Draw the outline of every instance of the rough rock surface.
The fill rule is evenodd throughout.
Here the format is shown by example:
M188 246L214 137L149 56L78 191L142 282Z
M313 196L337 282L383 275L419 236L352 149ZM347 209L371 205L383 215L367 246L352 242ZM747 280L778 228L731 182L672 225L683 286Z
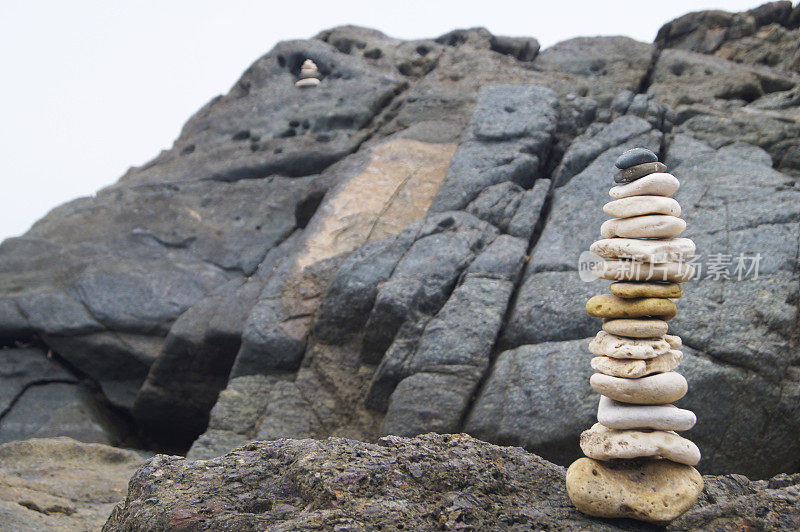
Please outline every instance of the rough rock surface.
M780 1L740 14L697 12L667 24L653 45L619 37L580 37L540 51L535 39L494 36L484 29L457 30L437 38L403 42L362 27L340 26L307 40L282 43L253 64L228 94L215 98L189 120L173 147L92 197L81 198L53 210L23 236L0 243L0 346L28 342L36 349L10 349L15 361L0 358L0 437L14 422L17 437L62 433L99 442L132 439L202 458L217 456L253 439L332 436L375 441L382 435L464 431L496 443L515 443L562 464L578 456L578 437L595 418L585 345L600 323L583 313L583 303L608 282L579 282L578 255L596 239L616 157L635 145L651 149L683 183L675 194L700 257L700 279L687 284L669 332L683 336L686 375L693 389L677 406L695 409L701 422L688 434L703 450L702 473L742 473L759 479L800 469L800 361L798 339L800 208L800 78L796 66L800 11ZM320 68L320 86L300 91L293 84L306 57ZM740 253L762 256L758 272L736 278ZM49 349L59 367L38 364ZM107 424L87 404L114 415ZM69 409L70 415L53 414L53 403Z
M68 438L52 438L11 442L0 445L0 520L3 530L26 532L53 530L81 532L100 529L115 505L124 498L129 478L145 460L135 452L99 444L81 443Z
M337 438L322 440L283 440L251 443L222 457L204 461L187 461L180 457L159 455L145 463L132 477L127 498L115 508L103 530L261 530L365 530L370 529L449 530L653 530L648 525L630 520L606 520L583 515L572 506L566 494L565 469L516 447L500 447L471 438L465 434L443 435L430 434L410 439L390 435L373 444ZM696 506L668 526L675 530L788 530L800 527L800 475L780 475L768 481L751 481L740 475L704 478L705 487Z

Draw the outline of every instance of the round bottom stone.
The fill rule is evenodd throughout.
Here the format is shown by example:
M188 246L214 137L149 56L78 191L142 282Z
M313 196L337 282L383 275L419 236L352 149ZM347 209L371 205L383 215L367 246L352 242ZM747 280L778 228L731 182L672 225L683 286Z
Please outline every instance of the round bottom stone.
M691 466L664 460L629 460L605 463L588 458L580 458L569 467L566 476L566 485L569 497L578 510L588 515L609 518L631 518L652 523L665 524L681 515L692 507L703 488L703 480L699 472Z

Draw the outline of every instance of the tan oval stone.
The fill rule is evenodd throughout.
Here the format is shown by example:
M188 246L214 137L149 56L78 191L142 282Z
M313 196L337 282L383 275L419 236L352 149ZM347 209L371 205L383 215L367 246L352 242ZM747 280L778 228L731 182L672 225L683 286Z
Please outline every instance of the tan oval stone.
M673 405L636 405L619 402L601 395L598 407L597 418L598 422L609 428L622 429L642 429L646 428L659 430L680 431L692 429L696 422L696 416L692 411L679 408Z
M682 293L680 284L674 283L629 282L617 282L610 285L610 291L615 295L622 298L656 297L676 299L681 297Z
M580 438L580 446L583 452L587 457L599 460L630 459L641 458L663 458L674 462L693 466L699 462L701 457L700 451L694 443L672 431L630 430L622 430L610 429L596 422L590 429L583 432Z
M603 356L594 357L591 361L591 366L594 370L607 375L623 378L637 378L656 373L668 372L677 368L680 364L682 360L682 352L673 349L654 358L646 359L626 359Z
M673 371L634 379L622 378L596 373L590 378L590 384L596 392L613 400L626 403L644 405L658 405L670 403L683 397L688 389L687 380L681 375Z
M616 186L610 189L609 194L612 198L618 199L627 197L647 195L664 196L670 196L677 191L680 185L680 181L671 174L662 172L650 174L630 183Z
M629 218L617 218L605 221L601 226L601 237L606 238L623 237L621 238L671 238L679 235L686 229L686 223L683 219L672 216L662 215L645 215Z
M592 316L603 318L634 318L646 316L658 316L668 320L674 317L678 311L675 303L668 299L656 298L623 299L611 294L603 294L591 298L586 305L587 313Z
M648 240L633 238L608 238L594 242L590 247L591 252L605 258L626 259L634 259L642 264L651 263L667 263L686 260L694 256L695 252L695 244L691 239L685 238L656 239Z
M592 516L610 518L631 518L663 525L689 510L695 503L704 486L702 475L691 466L664 460L639 460L608 462L601 462L588 458L580 458L568 467L566 478L566 486L569 497L578 510Z
M645 338L660 337L666 334L668 330L668 325L666 321L658 319L648 319L610 319L604 320L602 327L606 332L620 336L636 338Z
M636 196L628 197L612 201L604 205L603 209L606 214L620 218L627 218L651 214L662 214L677 217L681 215L681 208L679 204L675 199L661 196Z
M596 336L589 344L589 349L592 354L623 359L647 359L654 358L669 351L670 347L669 343L665 340L660 338L650 338L638 339L622 337L607 333L606 331L599 331Z
M682 262L653 263L624 260L607 260L602 263L601 267L595 270L595 275L603 279L619 281L664 281L681 283L690 280L694 275L694 269L690 264Z

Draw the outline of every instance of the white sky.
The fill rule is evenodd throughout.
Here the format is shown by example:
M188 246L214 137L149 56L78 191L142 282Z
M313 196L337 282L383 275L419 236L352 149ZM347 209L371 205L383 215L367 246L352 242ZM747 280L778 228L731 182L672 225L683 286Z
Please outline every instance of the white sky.
M434 37L456 28L484 26L497 35L534 36L546 47L566 38L589 35L626 35L650 43L662 24L689 11L714 8L738 11L757 6L759 0L689 1L618 1L610 0L528 1L342 0L216 1L192 0L128 1L0 0L0 239L25 232L32 223L58 204L91 193L117 180L129 166L142 164L173 143L186 119L213 96L227 92L243 71L280 40L311 37L321 30L346 23L372 27L398 38Z

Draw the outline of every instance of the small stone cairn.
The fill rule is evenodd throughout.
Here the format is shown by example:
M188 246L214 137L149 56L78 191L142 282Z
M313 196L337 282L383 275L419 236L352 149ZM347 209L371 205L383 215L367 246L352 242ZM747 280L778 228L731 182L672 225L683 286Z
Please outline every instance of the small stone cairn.
M694 256L695 246L690 239L678 237L686 227L678 202L670 197L679 187L679 182L649 149L635 148L622 154L616 162L615 186L608 192L614 200L604 205L604 212L615 217L601 225L601 239L591 245L591 251L604 259L596 273L599 277L615 281L610 286L611 293L592 297L585 306L589 315L603 319L602 329L590 343L591 365L595 372L590 380L591 387L600 395L597 423L581 434L580 445L586 457L578 459L568 469L566 479L568 494L577 508L588 515L603 517L626 517L659 524L667 523L692 507L703 487L702 477L694 467L701 459L697 445L675 433L692 428L697 420L694 413L671 404L684 396L688 388L686 379L675 370L682 360L681 337L668 334L668 321L676 315L677 309L673 300L681 297L681 284L693 276L693 268L684 261Z
M320 74L317 65L310 59L306 59L301 67L300 78L295 84L297 88L307 88L316 87L320 82L319 78Z

